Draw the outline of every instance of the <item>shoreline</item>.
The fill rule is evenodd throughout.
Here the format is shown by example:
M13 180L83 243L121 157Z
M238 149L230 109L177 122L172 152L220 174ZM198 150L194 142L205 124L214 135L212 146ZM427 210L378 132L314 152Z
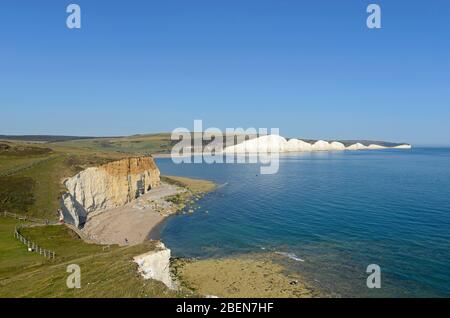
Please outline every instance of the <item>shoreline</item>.
M169 216L173 216L183 210L186 205L195 198L199 198L205 193L211 191L217 187L212 181L189 178L170 176L161 176L161 182L159 186L123 206L111 209L96 212L89 215L87 220L81 232L91 241L101 244L117 244L121 246L134 245L142 243L148 240L159 240L160 234L160 230L167 220Z
M248 252L248 253L206 258L170 257L170 270L175 283L181 283L183 287L196 292L205 297L237 298L248 297L299 298L311 298L322 297L326 294L300 273L290 270L285 262L296 262L291 257L274 252ZM177 212L165 217L148 232L147 240L156 240L165 244L161 237L161 231L170 219L185 208L181 207ZM206 191L196 192L194 191L183 199L184 204L190 201L194 197L202 196L217 189L218 185L214 183L214 187ZM175 179L176 183L181 182L200 182L206 180L169 176L163 176L162 181L168 178ZM170 249L170 245L165 248Z
M173 214L169 215L164 218L159 222L152 227L148 233L145 240L148 241L148 240L161 241L162 243L161 237L161 233L163 228L166 223L171 217L174 217L182 210L178 211Z
M95 242L102 244L117 244L123 246L130 246L144 244L151 241L160 243L168 257L164 262L170 263L170 272L165 272L163 268L146 265L146 261L150 263L160 256L158 251L151 251L134 257L140 260L139 273L156 273L164 279L149 276L156 280L172 282L168 286L181 284L182 289L198 293L202 296L233 297L266 297L283 298L287 297L304 298L320 297L322 293L304 277L298 273L288 272L286 266L277 261L281 256L274 253L252 253L200 259L185 257L170 257L170 246L165 246L161 236L162 230L169 220L184 210L189 203L195 202L206 194L217 189L217 184L211 181L192 178L173 176L161 176L161 185L155 191L141 197L145 203L149 201L148 210L135 208L144 204L138 199L133 201L121 208L103 211L93 215L86 223L91 229L87 234L83 228L82 233ZM168 204L162 210L156 209L152 206L158 199ZM92 220L97 221L97 233L92 230ZM102 236L104 229L108 227L108 234ZM125 243L123 237L128 238ZM102 218L100 223L98 217Z
M164 217L164 218L152 227L149 231L147 235L146 240L156 240L160 241L164 243L161 239L161 232L164 226L169 219L176 216L178 214L184 209L186 204L194 197L201 198L206 194L215 190L218 186L213 182L209 180L186 177L172 176L160 176L166 182L172 182L178 186L182 186L191 191L190 195L185 196L180 203L184 206L179 206L179 208L173 213ZM203 188L200 189L198 183L204 183Z

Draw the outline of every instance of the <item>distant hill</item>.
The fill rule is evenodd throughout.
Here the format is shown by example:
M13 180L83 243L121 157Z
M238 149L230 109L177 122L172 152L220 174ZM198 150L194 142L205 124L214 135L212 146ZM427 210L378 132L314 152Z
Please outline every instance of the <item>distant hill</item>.
M386 147L393 147L406 144L410 144L408 143L398 143L383 141L363 140L341 140L340 142L344 144L345 146L349 146L356 143L360 143L366 146L368 146L372 144L374 144Z
M48 142L53 142L64 141L79 140L96 138L98 137L78 136L70 136L50 135L0 135L0 140L12 140L21 141Z
M170 153L173 145L178 142L170 139L171 133L155 133L153 134L139 134L128 136L106 137L84 136L37 135L0 135L0 140L22 141L29 142L52 143L56 143L62 146L81 147L97 150L108 151L114 151L126 153L134 153L138 154L151 153ZM325 140L329 142L336 141L343 143L347 147L356 143L360 143L366 146L373 144L388 147L394 147L405 143L397 143L384 141L364 140ZM297 138L312 144L318 139L309 139ZM208 140L202 140L201 143L204 146L211 142ZM247 139L254 139L257 135L247 136ZM228 137L224 136L223 141L225 146Z
M326 140L324 141L331 142L336 141L341 143L345 145L347 147L354 144L359 143L364 144L362 145L368 146L372 144L374 144L386 147L393 147L398 146L404 144L410 144L408 143L399 143L383 141L367 140L336 140L332 139L334 140ZM315 144L314 143L319 140L297 138L302 140L311 144ZM290 139L292 138L287 138Z

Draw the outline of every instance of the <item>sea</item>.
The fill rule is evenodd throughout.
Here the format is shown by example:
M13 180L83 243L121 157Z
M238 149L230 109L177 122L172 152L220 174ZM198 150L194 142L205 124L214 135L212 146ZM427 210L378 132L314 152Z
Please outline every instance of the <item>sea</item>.
M410 150L398 149L301 153L280 155L278 173L266 175L260 173L260 165L252 163L230 164L186 163L176 164L169 158L158 158L157 163L163 175L174 175L213 180L218 188L189 206L182 213L169 217L159 228L159 236L171 250L174 257L205 258L233 257L263 253L276 256L277 262L281 259L287 271L299 274L313 287L332 297L450 297L450 148L414 148ZM368 278L373 282L372 264L379 267L378 286L367 285Z

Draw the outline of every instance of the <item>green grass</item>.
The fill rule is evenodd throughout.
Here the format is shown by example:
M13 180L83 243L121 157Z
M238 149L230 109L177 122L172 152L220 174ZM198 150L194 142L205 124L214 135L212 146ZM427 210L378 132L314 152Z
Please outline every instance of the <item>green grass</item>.
M12 175L20 171L24 170L41 161L48 159L49 155L43 156L5 156L0 154L0 176Z
M29 145L25 143L16 143L6 142L2 141L4 142L0 142L0 154L4 156L29 156L46 155L52 152L51 148L39 146Z
M165 153L169 153L172 146L175 142L170 140L170 134L166 133L160 133L162 134L142 135L138 135L126 137L104 138L99 138L80 140L76 140L53 143L52 145L96 151L115 152L129 154L142 154Z
M57 212L61 195L64 190L61 180L70 172L70 167L64 164L65 157L60 155L52 157L47 160L38 163L26 170L22 171L15 175L16 178L28 178L34 181L33 192L34 204L28 209L27 214L31 216L42 218L55 219L58 217Z
M2 280L13 276L20 273L24 269L35 266L39 266L45 262L44 258L36 254L28 252L22 243L15 239L13 235L15 226L19 224L17 220L0 216L0 277ZM1 285L0 283L0 292L2 289Z
M190 294L170 291L162 283L151 280L144 280L137 271L137 266L132 260L134 256L156 249L154 243L150 242L130 247L111 246L110 250L104 251L102 246L86 243L79 239L74 232L63 225L26 228L20 232L28 238L33 240L42 247L55 250L57 257L53 260L48 260L38 254L27 251L26 247L13 238L13 231L18 222L13 219L0 217L0 297L161 297L171 297L190 296ZM66 272L68 264L78 264L81 269L81 289L68 289L65 283L69 274Z
M27 227L20 230L20 233L30 240L32 241L39 242L39 245L56 253L58 261L71 259L91 255L102 251L102 246L94 244L85 244L77 234L65 226L59 225L53 225L49 226L45 226Z
M34 203L33 190L35 182L32 178L26 177L0 177L0 211L7 211L11 212L16 213L26 214L30 209Z

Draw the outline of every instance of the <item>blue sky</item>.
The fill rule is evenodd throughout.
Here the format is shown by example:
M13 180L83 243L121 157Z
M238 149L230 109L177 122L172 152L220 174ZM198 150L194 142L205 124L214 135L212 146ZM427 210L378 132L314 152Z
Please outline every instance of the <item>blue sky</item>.
M450 2L446 0L416 1L302 0L190 0L126 1L42 0L38 1L2 0L0 4L0 134L128 135L172 130L177 127L193 128L193 119L203 119L205 127L278 127L282 135L290 137L337 139L373 139L428 144L450 145ZM382 11L382 30L369 30L366 26L366 6L371 3L380 4ZM82 12L82 29L72 31L66 27L66 6L71 3L80 4Z

